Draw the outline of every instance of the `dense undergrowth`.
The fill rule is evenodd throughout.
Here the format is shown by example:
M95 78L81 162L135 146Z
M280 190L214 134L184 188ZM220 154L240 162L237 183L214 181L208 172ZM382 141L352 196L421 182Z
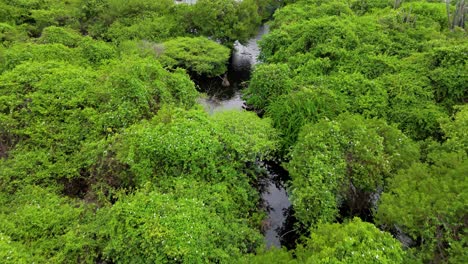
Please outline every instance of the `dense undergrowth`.
M260 0L200 0L194 5L176 4L171 0L30 0L0 1L0 258L7 263L436 263L463 263L467 262L468 116L468 45L465 22L468 8L464 2L363 0L308 0L286 1ZM270 22L271 32L261 40L261 63L255 68L244 98L257 113L244 111L226 112L209 115L197 101L200 95L190 77L219 76L226 71L232 45L235 40L246 41L277 8ZM260 230L265 215L260 208L260 197L256 187L260 173L257 160L278 160L290 172L289 193L302 237L293 248L266 250Z

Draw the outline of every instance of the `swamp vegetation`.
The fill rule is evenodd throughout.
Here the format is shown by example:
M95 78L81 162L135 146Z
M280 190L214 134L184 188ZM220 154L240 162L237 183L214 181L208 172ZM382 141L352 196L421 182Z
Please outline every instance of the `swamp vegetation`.
M0 263L468 263L468 187L468 47L467 27L468 3L464 0L199 0L194 4L183 4L170 0L0 0ZM280 248L268 248L264 236L269 226L262 183L269 175L264 164L275 164L288 176L282 180L291 203L280 235L294 237ZM270 30L259 40L260 54L250 73L228 83L235 86L237 103L245 99L246 109L211 111L201 103L228 88L220 84L232 77L234 47L247 43L265 22ZM204 84L218 82L217 89Z

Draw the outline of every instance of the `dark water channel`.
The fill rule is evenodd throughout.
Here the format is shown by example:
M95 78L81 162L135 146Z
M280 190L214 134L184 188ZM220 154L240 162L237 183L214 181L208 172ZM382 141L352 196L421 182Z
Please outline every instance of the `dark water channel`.
M268 27L265 26L260 27L256 36L251 39L244 45L236 41L229 65L227 74L230 85L229 87L223 87L221 77L217 77L209 79L206 78L194 80L201 91L208 95L204 98L200 98L200 102L204 105L208 112L212 113L225 110L240 110L245 107L244 102L241 98L241 90L246 87L248 79L250 79L252 67L257 63L257 59L260 52L257 42L262 36L268 32Z
M250 40L244 45L238 42L235 43L227 74L230 85L229 87L223 87L221 77L209 79L195 79L194 81L202 92L206 93L206 97L200 98L200 102L210 114L217 112L228 110L236 110L243 111L245 107L244 101L241 97L241 90L246 87L247 83L250 78L252 69L258 61L257 59L260 52L257 41L261 39L264 34L268 33L268 25L261 26L256 36ZM262 178L259 183L261 195L268 217L263 223L263 230L265 237L267 247L279 247L282 245L287 245L291 236L288 234L292 228L291 219L288 215L291 215L291 205L286 192L285 183L288 176L287 172L278 165L273 162L260 162L260 164L266 171L267 177Z
M294 242L296 238L293 231L294 219L292 216L292 207L287 194L285 184L289 177L288 172L276 163L271 161L262 162L262 167L267 171L267 177L262 179L260 183L262 199L266 210L268 214L268 218L265 220L263 230L267 247L278 247L285 246L289 248Z

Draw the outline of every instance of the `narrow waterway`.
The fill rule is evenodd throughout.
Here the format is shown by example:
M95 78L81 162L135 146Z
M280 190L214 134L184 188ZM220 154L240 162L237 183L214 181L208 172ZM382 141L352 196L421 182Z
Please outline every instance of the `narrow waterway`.
M206 97L200 98L201 103L209 113L230 110L241 110L245 107L245 103L241 97L241 90L245 88L250 77L252 69L258 62L258 58L260 51L257 41L261 39L264 34L268 33L268 25L261 26L256 36L250 40L244 45L238 42L234 43L234 48L227 74L230 83L230 87L223 87L221 78L195 80L200 90L206 93ZM286 192L285 180L288 176L286 171L282 169L276 164L269 162L264 162L260 164L267 172L267 177L261 180L261 195L268 218L264 221L263 230L267 247L280 247L284 239L284 235L291 228L287 220L291 205Z
M252 38L244 45L236 41L234 45L234 49L230 61L228 68L227 76L230 83L230 87L223 87L221 78L204 79L200 80L195 80L201 91L206 93L206 97L200 99L201 104L204 105L208 112L211 113L227 110L240 110L245 107L244 100L241 99L241 90L246 87L247 83L246 82L250 79L251 71L257 61L260 51L257 41L259 41L264 34L268 33L269 29L267 25L264 25L260 27L256 36Z
M288 243L287 239L291 236L284 236L291 228L287 222L291 205L286 190L285 182L289 176L287 172L277 164L271 161L263 163L263 167L266 169L268 177L264 179L264 187L261 194L264 202L266 210L268 213L268 218L265 222L264 232L267 248L273 247L280 247Z

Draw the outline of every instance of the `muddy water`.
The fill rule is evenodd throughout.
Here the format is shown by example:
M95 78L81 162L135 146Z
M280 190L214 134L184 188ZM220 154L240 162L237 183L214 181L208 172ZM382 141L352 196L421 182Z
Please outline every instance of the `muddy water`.
M241 110L246 107L241 97L241 91L246 85L250 77L252 69L258 62L258 58L260 51L257 41L261 39L264 34L268 33L268 26L261 26L256 36L244 44L237 42L235 44L228 71L228 77L231 87L223 87L221 78L194 80L201 91L206 93L206 97L200 98L201 103L209 113L230 110ZM285 189L285 180L288 176L286 171L281 169L276 163L261 163L267 172L267 177L262 180L261 184L261 196L268 214L268 219L264 220L263 230L267 247L279 247L283 244L289 243L290 236L286 236L292 227L289 215L291 211L291 205Z

